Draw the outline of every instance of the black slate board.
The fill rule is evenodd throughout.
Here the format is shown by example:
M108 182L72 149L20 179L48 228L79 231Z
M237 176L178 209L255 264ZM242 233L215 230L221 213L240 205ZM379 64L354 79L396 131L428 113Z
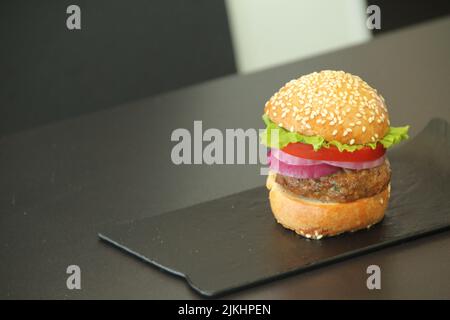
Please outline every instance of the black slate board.
M412 140L389 153L393 174L391 200L384 220L370 229L319 240L305 239L283 228L275 222L270 210L265 187L260 187L222 198L164 214L107 227L99 232L100 238L146 261L171 273L184 277L191 287L205 296L214 296L344 259L429 234L449 229L450 225L450 132L448 122L434 118L421 133Z

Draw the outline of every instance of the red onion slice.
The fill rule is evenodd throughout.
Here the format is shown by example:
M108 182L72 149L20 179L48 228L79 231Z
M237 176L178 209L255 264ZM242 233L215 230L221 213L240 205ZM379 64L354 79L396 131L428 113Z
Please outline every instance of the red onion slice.
M359 162L347 162L331 161L327 161L323 163L325 163L343 168L357 170L374 168L383 164L385 160L385 156L383 156L379 158L371 161Z
M338 161L318 160L314 160L306 159L294 156L282 151L278 149L271 149L271 155L279 160L284 163L289 165L300 166L309 166L323 164L327 164L333 166L350 169L356 170L373 168L381 165L385 160L385 155L379 158L371 161L359 162L346 162Z
M291 165L283 162L279 160L275 157L271 156L270 159L270 169L275 172L285 176L288 176L300 179L313 179L332 174L340 170L340 168L326 164L308 165L303 166L299 165Z

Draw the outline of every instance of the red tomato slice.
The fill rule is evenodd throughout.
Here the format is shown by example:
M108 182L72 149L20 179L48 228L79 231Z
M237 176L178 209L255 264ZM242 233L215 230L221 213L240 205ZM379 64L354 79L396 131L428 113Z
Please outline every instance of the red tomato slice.
M342 161L347 162L360 162L371 161L377 159L385 154L386 150L379 142L374 150L367 146L353 152L344 151L340 152L337 147L332 145L328 148L323 147L316 151L315 152L311 144L300 143L290 143L281 150L294 156L307 159L316 160Z

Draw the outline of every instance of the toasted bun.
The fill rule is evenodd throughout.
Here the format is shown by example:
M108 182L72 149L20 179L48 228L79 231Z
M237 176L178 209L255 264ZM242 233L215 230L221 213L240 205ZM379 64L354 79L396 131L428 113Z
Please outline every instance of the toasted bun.
M312 73L291 81L286 84L266 103L264 111L273 122L288 130L309 136L314 135L322 136L326 141L334 140L348 144L363 144L376 141L385 136L389 128L389 121L388 112L383 97L359 77L342 71L323 71Z
M294 231L298 234L308 238L316 239L320 239L325 236L332 236L349 231L354 231L372 226L383 219L390 195L390 185L380 193L372 197L367 198L363 198L353 202L343 203L328 203L310 200L299 197L291 193L275 182L273 174L270 174L267 180L266 186L270 190L269 197L272 211L277 221L286 228Z

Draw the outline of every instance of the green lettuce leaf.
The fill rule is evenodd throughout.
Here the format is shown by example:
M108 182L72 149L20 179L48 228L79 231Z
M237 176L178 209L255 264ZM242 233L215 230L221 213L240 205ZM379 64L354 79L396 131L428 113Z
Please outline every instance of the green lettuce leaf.
M277 125L269 119L265 113L262 118L266 125L266 129L260 136L261 143L268 147L281 149L290 143L300 142L312 145L314 150L316 151L323 147L327 148L331 145L336 146L340 152L345 151L352 152L360 149L366 146L368 146L375 150L378 141L386 148L389 148L396 144L397 144L404 140L409 138L408 133L409 126L399 127L390 127L388 133L383 138L376 142L364 144L356 144L354 145L344 144L334 140L332 141L326 141L322 136L307 136L295 132L291 132ZM272 132L275 130L278 131L278 141L276 141L276 132ZM274 141L271 140L275 137Z
M381 139L379 141L385 148L389 148L394 145L400 143L400 142L409 138L408 134L409 126L408 124L407 126L399 127L390 127L388 133Z

